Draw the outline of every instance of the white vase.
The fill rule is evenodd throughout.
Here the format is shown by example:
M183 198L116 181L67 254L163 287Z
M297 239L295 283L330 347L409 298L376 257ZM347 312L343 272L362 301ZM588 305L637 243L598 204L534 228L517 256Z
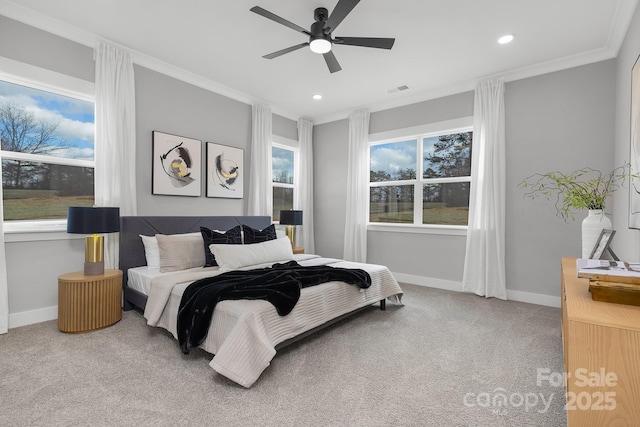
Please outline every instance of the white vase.
M607 217L601 209L597 209L593 210L589 210L588 216L582 221L582 258L589 258L590 255L601 233L602 229L610 229L612 226L611 220Z

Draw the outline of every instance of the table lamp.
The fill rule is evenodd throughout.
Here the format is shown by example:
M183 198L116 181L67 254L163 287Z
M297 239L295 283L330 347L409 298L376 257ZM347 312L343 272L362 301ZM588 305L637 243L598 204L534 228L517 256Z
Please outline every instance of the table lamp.
M299 210L280 210L280 224L286 225L286 234L289 238L293 247L295 247L295 225L303 225L303 211Z
M86 276L95 275L100 275L104 273L104 236L100 236L96 233L111 233L119 231L119 208L115 207L78 207L68 206L67 227L67 233L78 234L91 234L91 236L87 236L85 240L85 254L84 273Z

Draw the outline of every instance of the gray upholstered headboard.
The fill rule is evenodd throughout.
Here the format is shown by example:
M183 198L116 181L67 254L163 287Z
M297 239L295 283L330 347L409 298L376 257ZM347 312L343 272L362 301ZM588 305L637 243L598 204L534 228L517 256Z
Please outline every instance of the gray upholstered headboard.
M143 309L146 298L127 286L127 272L129 268L147 265L143 245L139 235L172 234L195 232L200 232L200 227L226 231L240 224L244 224L257 229L263 229L271 224L271 218L267 216L211 216L207 217L185 216L123 216L120 220L119 268L123 271L123 281L125 305L125 309L129 309L131 303Z

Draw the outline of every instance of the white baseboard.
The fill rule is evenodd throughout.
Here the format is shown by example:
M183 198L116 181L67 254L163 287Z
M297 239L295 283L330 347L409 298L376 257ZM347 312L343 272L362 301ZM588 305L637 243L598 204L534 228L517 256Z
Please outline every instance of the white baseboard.
M521 291L516 291L507 289L507 296L508 300L523 302L540 305L558 308L562 307L561 306L561 300L559 296L552 296L543 294L539 294Z
M460 282L434 278L397 273L394 272L393 274L397 281L416 285L458 292L462 292L462 283ZM534 304L553 307L560 308L561 304L560 297L553 296L520 291L511 290L507 289L507 299L509 300Z
M451 291L462 292L462 283L454 281L447 280L420 276L410 275L402 273L398 273L392 272L397 281L411 284L416 285L423 286Z
M47 321L58 319L58 306L54 306L50 307L34 310L9 314L9 329Z

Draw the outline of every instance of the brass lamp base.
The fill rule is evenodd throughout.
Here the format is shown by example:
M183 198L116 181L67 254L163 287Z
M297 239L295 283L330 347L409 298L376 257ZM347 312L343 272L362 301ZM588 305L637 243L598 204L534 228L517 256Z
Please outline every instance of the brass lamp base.
M290 239L292 247L295 247L295 243L294 245L295 239L295 226L291 225L287 225L285 228L285 231L288 238Z
M96 234L86 237L85 242L85 255L84 272L85 276L99 275L104 274L104 236L99 236Z

